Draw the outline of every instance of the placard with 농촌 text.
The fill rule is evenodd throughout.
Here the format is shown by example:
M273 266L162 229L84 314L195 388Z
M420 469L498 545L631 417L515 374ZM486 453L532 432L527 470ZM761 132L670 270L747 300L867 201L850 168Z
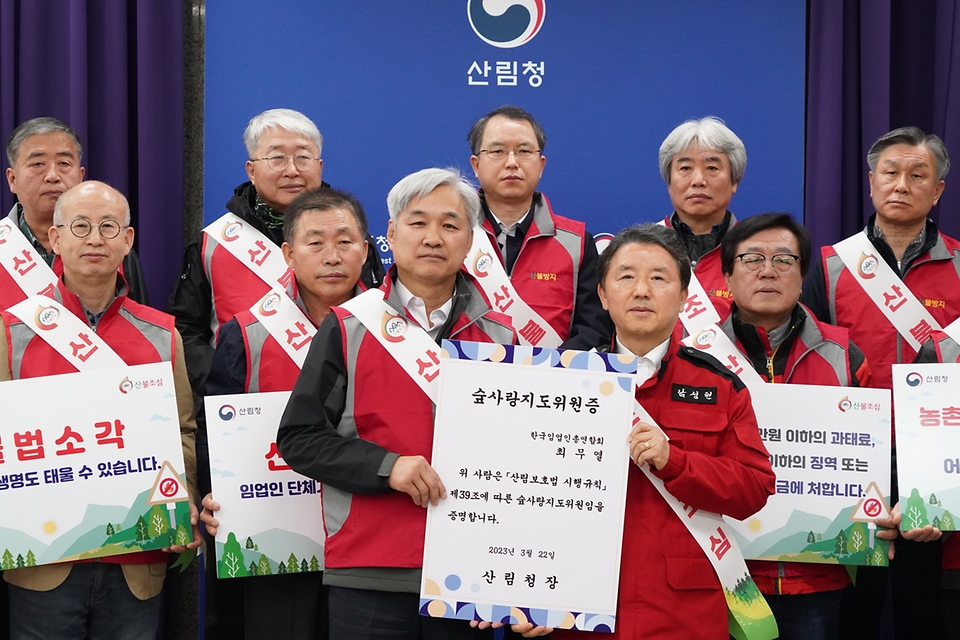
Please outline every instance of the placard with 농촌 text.
M439 617L523 622L577 629L613 630L615 621L628 461L627 441L633 413L633 375L596 370L581 370L444 359L432 461L449 494L437 507L429 506L421 592L421 614ZM600 354L579 354L584 357L602 360Z
M898 477L903 530L930 525L946 531L959 531L958 518L960 511L960 363L928 364L893 365L893 381Z

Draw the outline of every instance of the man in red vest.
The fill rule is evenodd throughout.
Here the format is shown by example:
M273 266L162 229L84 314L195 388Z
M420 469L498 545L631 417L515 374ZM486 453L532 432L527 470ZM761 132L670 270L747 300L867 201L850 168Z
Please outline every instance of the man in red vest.
M74 186L58 199L49 232L51 247L63 261L63 274L52 296L117 353L128 365L172 361L191 513L195 539L187 546L194 549L200 545L197 511L195 433L192 396L184 363L182 343L172 317L128 299L126 283L117 270L134 243L127 201L118 191L102 183L93 181ZM93 562L64 563L4 571L4 578L10 585L10 612L12 637L86 637L151 640L156 637L160 613L160 594L168 558L162 551L145 551L101 558ZM0 380L22 379L74 372L78 369L11 312L2 313L5 337L0 343ZM171 551L183 551L184 547L172 547Z
M295 199L285 213L283 255L295 275L296 291L295 303L315 327L327 316L333 306L342 304L364 289L359 282L367 254L367 220L361 204L348 193L327 188L306 191ZM243 589L231 604L234 617L243 620L243 632L246 638L261 638L273 635L291 640L318 640L328 635L326 591L322 589L322 572L311 572L240 579ZM301 368L282 347L283 336L275 336L250 310L240 313L222 328L204 390L205 396L292 390ZM219 523L213 514L221 508L210 493L210 472L204 419L200 416L198 439L201 493L205 494L202 518L210 535L215 537Z
M737 135L719 119L711 116L696 120L688 120L674 129L664 140L659 150L659 166L675 211L663 221L665 225L674 229L687 251L693 266L693 276L699 280L720 317L724 317L730 305L730 293L726 288L720 265L719 247L725 235L737 220L728 208L743 176L747 159L744 145Z

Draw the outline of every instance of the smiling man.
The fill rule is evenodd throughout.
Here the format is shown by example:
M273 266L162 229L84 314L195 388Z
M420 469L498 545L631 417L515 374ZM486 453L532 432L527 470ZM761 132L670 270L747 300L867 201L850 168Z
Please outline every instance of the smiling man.
M786 213L767 213L749 217L728 232L721 247L722 269L733 298L731 311L720 327L766 382L776 383L863 387L872 385L870 370L863 353L850 339L847 329L821 323L798 302L803 278L810 260L811 248L807 231ZM750 572L777 619L781 640L833 640L838 637L842 591L851 581L845 568L839 565L748 561Z
M694 278L701 284L709 299L722 319L729 307L730 295L726 288L720 266L719 245L730 228L736 224L736 219L728 208L744 174L747 159L745 148L740 138L718 118L710 116L699 120L689 120L678 126L664 139L659 151L659 166L675 211L663 221L666 226L675 229L692 262Z
M38 117L21 123L11 134L7 142L6 151L9 167L6 171L8 186L17 199L7 218L23 235L27 242L30 261L26 261L21 249L17 249L14 256L3 256L2 262L7 269L0 269L0 311L37 292L37 290L23 291L18 283L18 276L35 275L44 266L36 261L37 257L53 270L52 281L63 272L62 265L52 248L49 233L53 219L54 205L64 192L82 181L86 171L82 164L82 147L78 136L73 129L61 121L51 117ZM122 271L129 287L128 298L143 304L149 304L144 277L136 251L131 249L122 262ZM19 269L19 274L10 269L9 265ZM0 248L0 256L8 248Z
M833 246L825 246L806 279L801 300L820 319L849 329L851 338L864 350L878 387L892 388L892 364L913 362L918 348L935 328L923 317L925 313L943 328L960 315L960 242L942 234L928 214L940 199L951 162L942 140L915 127L903 127L881 136L868 151L870 196L876 212L863 231ZM903 539L897 542L897 554L890 567L895 634L898 638L927 638L935 636L940 590L940 542L925 544ZM853 599L844 602L842 637L879 638L879 616L886 593L887 568L860 568ZM895 504L899 496L894 463L891 499ZM869 285L876 284L879 292L867 293Z

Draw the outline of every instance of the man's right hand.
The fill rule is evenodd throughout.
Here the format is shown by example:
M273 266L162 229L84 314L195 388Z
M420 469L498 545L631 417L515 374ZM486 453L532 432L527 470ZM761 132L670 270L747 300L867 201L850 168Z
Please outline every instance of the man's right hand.
M214 513L220 509L219 503L215 502L212 496L212 493L208 493L202 500L203 509L200 515L200 520L204 523L206 530L210 536L214 537L216 536L219 524L218 520L215 518Z
M441 499L445 499L447 495L446 489L436 472L423 456L400 456L396 461L388 478L388 487L396 491L400 491L408 494L418 506L426 507L431 502L435 507Z

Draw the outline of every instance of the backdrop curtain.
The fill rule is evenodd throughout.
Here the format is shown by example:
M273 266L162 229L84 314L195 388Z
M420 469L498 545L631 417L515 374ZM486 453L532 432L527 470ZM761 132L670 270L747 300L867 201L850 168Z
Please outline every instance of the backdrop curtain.
M129 198L137 240L136 247L145 271L152 305L163 308L178 272L183 244L183 156L184 125L183 52L183 8L180 2L139 0L0 0L0 132L5 143L16 124L37 116L54 116L72 126L81 138L86 178L101 180L117 188ZM4 216L15 200L4 185L0 190L0 204ZM7 159L3 153L2 168L7 169Z
M808 62L805 206L805 223L816 245L831 244L858 231L873 212L867 181L866 152L874 141L888 131L901 126L915 125L942 138L960 168L960 11L955 0L810 0L808 6ZM947 179L947 189L932 215L946 234L960 237L960 180L957 169Z

